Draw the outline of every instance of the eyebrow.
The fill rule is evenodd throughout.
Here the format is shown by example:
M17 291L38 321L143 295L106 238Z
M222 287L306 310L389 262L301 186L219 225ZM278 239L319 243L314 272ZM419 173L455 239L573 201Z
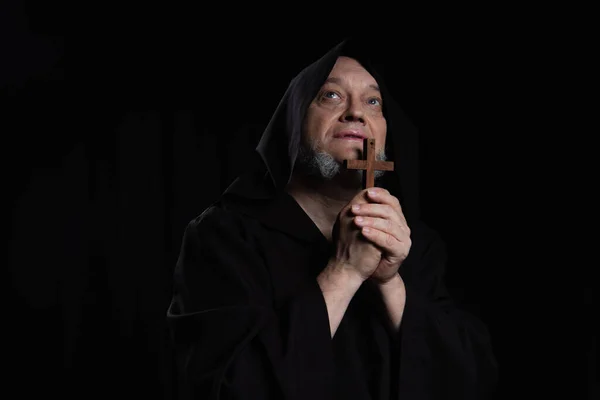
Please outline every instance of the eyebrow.
M325 83L331 82L329 83L335 83L339 85L341 85L342 81L342 79L335 77L330 77L326 79ZM380 92L380 89L378 85L374 84L370 84L369 87L370 88L379 92Z

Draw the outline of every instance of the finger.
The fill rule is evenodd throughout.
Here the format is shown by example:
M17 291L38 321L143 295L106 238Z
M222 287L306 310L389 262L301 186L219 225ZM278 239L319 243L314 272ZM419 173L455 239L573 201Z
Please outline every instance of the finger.
M399 247L404 248L404 244L396 239L394 236L380 230L369 227L362 227L361 232L365 237L387 253L394 255L400 255Z
M386 204L390 205L401 217L403 219L405 219L403 213L402 207L397 197L393 196L389 191L383 188L371 188L367 190L367 197L372 201L377 203Z
M398 224L402 225L406 225L406 222L402 214L398 214L398 212L393 207L388 204L368 203L363 204L354 204L352 207L352 211L354 215L359 216L365 216L382 218L387 219L394 221Z
M359 228L366 227L373 228L391 235L397 240L401 242L404 242L410 239L409 234L402 226L388 219L368 217L358 216L353 219L355 223Z
M368 188L367 191L367 197L372 201L379 203L383 203L388 204L401 211L401 206L398 199L390 193L387 189L381 188Z

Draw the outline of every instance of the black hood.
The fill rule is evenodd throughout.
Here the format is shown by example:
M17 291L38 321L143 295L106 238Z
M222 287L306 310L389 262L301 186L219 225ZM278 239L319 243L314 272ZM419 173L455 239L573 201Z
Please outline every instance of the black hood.
M248 199L265 199L273 197L287 185L291 178L301 141L301 133L303 119L310 104L327 78L339 56L346 56L356 59L376 80L380 88L383 101L383 111L387 123L386 154L389 161L395 162L395 171L385 173L383 177L376 180L376 185L387 189L399 199L408 220L419 218L418 173L418 143L417 130L394 100L385 84L383 77L376 69L379 58L377 52L370 51L371 47L355 39L347 39L336 46L319 59L306 67L291 81L262 136L256 149L255 160L246 173L235 180L224 193L225 197L233 196Z

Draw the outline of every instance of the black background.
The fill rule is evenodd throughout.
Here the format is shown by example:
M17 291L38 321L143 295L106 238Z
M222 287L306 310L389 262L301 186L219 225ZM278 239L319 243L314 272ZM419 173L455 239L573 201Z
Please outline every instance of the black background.
M4 185L10 204L10 245L4 330L10 384L24 396L51 392L86 397L176 399L175 371L164 318L171 294L171 277L185 224L209 205L243 168L243 160L252 149L292 76L351 32L362 31L386 52L386 71L394 95L420 130L422 218L443 235L449 247L448 281L467 308L478 315L489 325L501 372L498 398L514 398L515 391L529 398L556 393L570 399L597 397L595 337L592 333L590 263L558 259L563 240L554 223L572 179L556 161L557 148L563 158L576 138L565 133L563 111L568 103L575 49L567 39L565 18L546 24L540 13L506 15L480 10L478 19L463 10L437 10L415 19L402 13L390 27L362 10L344 18L336 11L307 18L283 9L274 17L265 11L232 9L226 15L200 6L86 6L85 11L14 0L2 4L1 87ZM76 25L67 42L64 35L73 21Z

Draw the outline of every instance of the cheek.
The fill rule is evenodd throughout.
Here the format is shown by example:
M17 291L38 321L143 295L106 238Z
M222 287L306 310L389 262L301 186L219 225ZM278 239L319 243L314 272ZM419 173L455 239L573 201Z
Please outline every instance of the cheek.
M327 132L332 125L332 121L336 118L327 113L319 112L315 110L311 110L307 115L306 126L307 134L312 138L316 139L320 139L325 136Z

